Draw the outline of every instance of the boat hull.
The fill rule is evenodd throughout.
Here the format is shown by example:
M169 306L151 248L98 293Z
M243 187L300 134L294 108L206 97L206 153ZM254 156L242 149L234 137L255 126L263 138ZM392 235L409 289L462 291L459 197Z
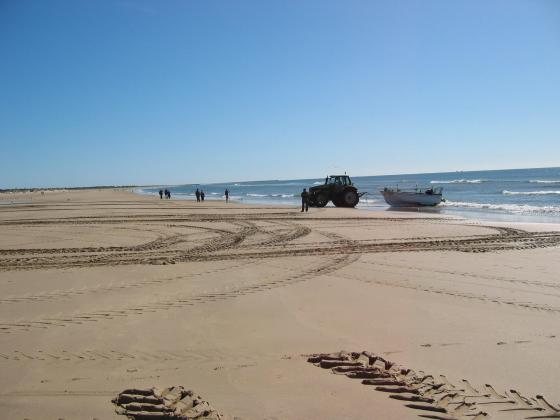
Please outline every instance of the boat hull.
M388 204L393 207L412 207L435 206L441 203L442 199L442 194L429 194L412 192L398 191L381 191L381 193Z

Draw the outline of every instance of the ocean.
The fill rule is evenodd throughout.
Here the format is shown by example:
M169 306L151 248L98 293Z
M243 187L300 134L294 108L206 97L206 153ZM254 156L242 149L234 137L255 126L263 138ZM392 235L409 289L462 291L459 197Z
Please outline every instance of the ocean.
M360 192L368 192L360 201L358 208L369 210L384 211L389 209L379 191L385 187L398 187L402 189L420 187L443 187L443 195L446 201L436 208L426 208L413 211L421 211L455 215L483 220L560 223L560 167L550 168L455 172L351 177ZM157 195L160 188L169 188L174 199L194 200L196 188L204 189L207 200L224 200L223 192L227 187L230 192L230 199L248 204L260 204L286 206L296 206L300 204L299 195L304 188L324 183L324 178L311 179L255 181L144 187L135 189L138 194Z

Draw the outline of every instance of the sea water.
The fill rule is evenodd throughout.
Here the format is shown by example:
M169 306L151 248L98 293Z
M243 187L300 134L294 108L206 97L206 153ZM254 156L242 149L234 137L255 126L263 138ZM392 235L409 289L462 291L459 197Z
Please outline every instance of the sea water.
M359 208L373 210L390 210L379 191L386 187L412 188L443 187L445 202L434 208L424 208L419 211L435 212L489 220L518 221L530 221L560 223L560 167L550 168L436 173L351 177L360 192L368 192L360 199ZM135 191L141 194L157 195L160 188L168 188L175 199L195 200L195 192L197 188L205 190L206 200L223 200L225 188L229 190L231 200L237 201L247 204L259 204L285 206L296 206L301 203L300 194L303 188L307 188L324 183L324 177L315 179L277 180L204 184L190 184L170 186L156 186L139 188Z

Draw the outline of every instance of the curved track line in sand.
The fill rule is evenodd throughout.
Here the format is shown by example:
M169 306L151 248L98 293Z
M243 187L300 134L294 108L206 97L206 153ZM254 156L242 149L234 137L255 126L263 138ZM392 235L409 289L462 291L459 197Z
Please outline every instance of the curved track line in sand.
M421 284L414 284L407 281L387 280L373 279L369 278L365 279L354 276L346 276L340 273L335 277L354 281L358 281L367 284L382 286L394 287L423 292L433 293L443 295L488 303L502 305L507 305L514 308L542 311L554 314L560 314L560 306L556 306L528 301L522 301L504 298L499 296L490 296L471 293L459 290L453 290Z
M230 222L235 231L220 230L220 236L188 250L169 249L169 247L180 242L186 242L186 238L176 235L150 242L143 247L124 252L93 253L83 252L72 254L53 255L52 250L45 249L45 254L31 257L23 254L0 259L0 271L52 268L84 267L110 265L153 264L173 264L179 262L271 258L298 256L333 255L359 253L441 251L474 252L490 252L552 247L560 245L560 232L528 232L507 228L495 228L499 234L475 235L442 239L426 238L378 241L373 242L346 240L331 235L327 232L315 231L329 238L332 242L304 243L291 243L293 240L310 234L314 229L296 224L290 224L284 232L270 232L258 227L255 222L236 220ZM271 238L257 241L252 244L246 242L247 238L258 233L267 233Z
M294 274L290 274L282 278L274 278L270 280L229 289L225 291L188 295L176 295L171 298L158 299L146 304L132 304L117 310L101 310L90 312L82 312L65 315L49 316L40 317L32 320L19 320L15 322L0 322L0 333L8 334L16 332L24 332L55 327L62 327L70 325L86 325L91 322L119 319L123 317L136 316L214 302L226 300L290 285L308 280L317 276L329 274L354 262L359 257L351 255L342 255L319 262L311 267Z
M213 357L186 349L176 349L172 351L162 349L158 350L143 351L137 350L125 352L113 349L100 349L72 350L60 349L48 351L39 350L27 351L16 350L0 352L0 364L2 361L29 362L29 361L40 362L45 361L51 363L58 362L63 363L67 362L76 363L98 361L112 362L117 361L135 360L155 362L179 361L216 362L224 359L220 357Z
M153 229L142 228L121 227L121 229L140 231L150 231L158 234L158 238L141 244L129 246L112 246L90 247L51 248L30 248L8 249L0 249L0 256L9 255L60 254L95 253L110 252L128 252L151 251L165 249L183 242L187 242L194 233L178 234L164 234ZM201 226L184 224L176 227L187 228L214 233L222 236L231 234L232 232L228 230Z
M498 393L491 385L487 384L480 388L475 388L465 378L454 384L442 375L436 376L397 365L374 353L364 351L362 352L350 352L326 353L310 355L306 361L324 369L330 369L332 373L345 376L352 379L359 379L363 385L370 386L376 391L388 393L390 398L403 402L405 406L416 411L420 417L442 420L449 420L516 419L560 418L560 407L550 403L541 395L529 398L512 389L502 394Z
M189 273L188 275L182 275L170 277L154 279L148 279L129 283L111 284L107 286L101 286L77 289L56 290L51 292L45 292L0 298L0 304L31 303L37 303L96 294L103 294L132 289L136 290L142 287L148 287L154 285L160 285L204 275L211 274L223 271L228 271L256 263L253 261L247 260L240 263L229 265L219 268L215 268L198 272Z
M114 252L102 252L96 248L94 252L66 253L59 255L52 255L52 249L43 249L44 256L26 257L27 250L23 250L23 254L17 257L0 259L0 270L9 267L13 269L63 268L68 267L84 267L114 265L147 264L159 264L176 263L176 258L186 253L193 256L214 252L235 246L241 242L248 236L253 235L257 230L252 222L235 222L236 227L240 227L239 231L232 231L202 227L200 229L218 233L218 237L210 239L186 251L165 249L173 245L187 241L184 235L174 235L144 244L139 247L130 247L124 250L119 249Z
M500 282L530 286L537 286L545 288L560 289L560 283L542 282L543 281L533 280L519 279L500 276L492 276L481 274L477 274L454 270L443 270L431 267L429 268L424 268L417 266L407 266L400 263L398 265L394 264L384 263L376 261L367 261L361 260L360 263L383 267L390 267L390 268L408 271L414 271L431 274L436 273L470 278L479 279L483 279Z

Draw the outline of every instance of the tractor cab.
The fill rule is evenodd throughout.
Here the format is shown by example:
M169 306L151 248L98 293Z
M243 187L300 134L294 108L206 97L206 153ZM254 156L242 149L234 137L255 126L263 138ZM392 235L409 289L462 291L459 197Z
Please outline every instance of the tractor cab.
M325 185L349 186L353 185L349 176L345 175L332 175L325 178Z

